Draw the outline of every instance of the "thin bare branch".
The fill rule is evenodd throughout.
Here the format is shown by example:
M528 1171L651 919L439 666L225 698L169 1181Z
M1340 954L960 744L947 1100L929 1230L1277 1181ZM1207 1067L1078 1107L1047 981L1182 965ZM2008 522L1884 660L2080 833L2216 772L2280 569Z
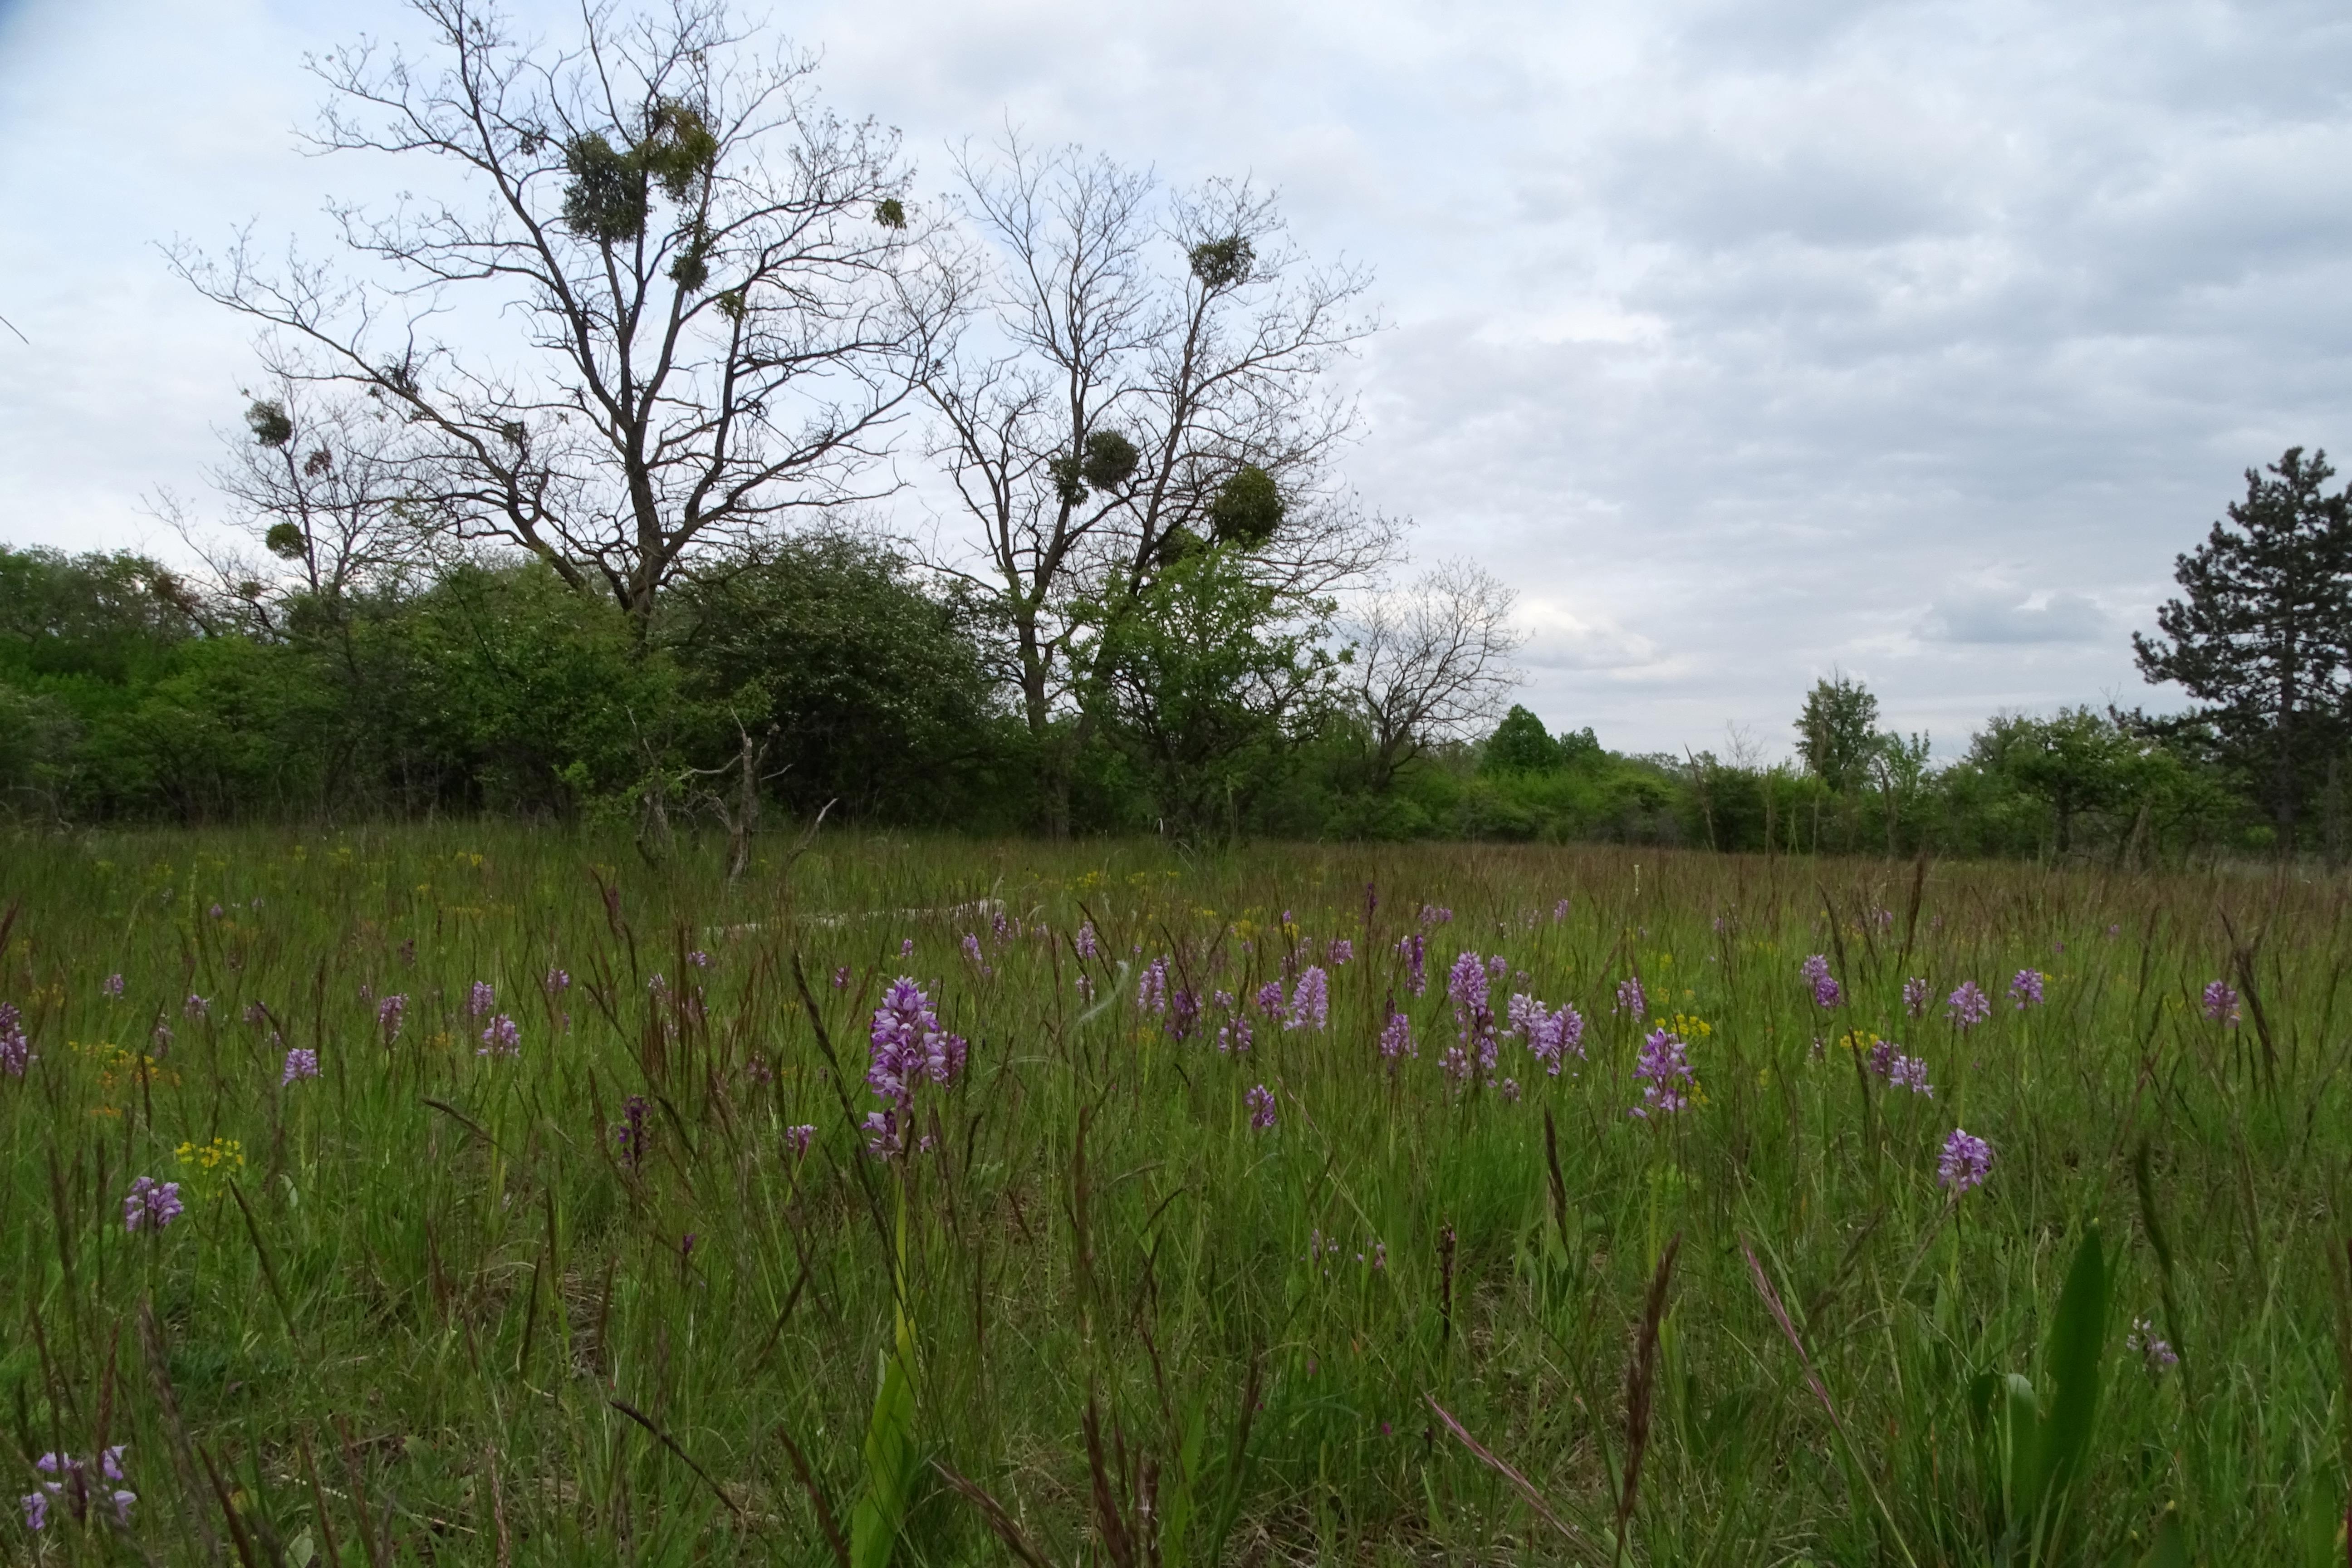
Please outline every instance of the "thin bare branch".
M896 133L825 111L814 96L812 58L737 26L722 0L675 0L641 16L592 3L568 47L519 43L493 0L410 0L435 40L425 61L363 41L310 62L331 95L311 142L321 152L386 154L447 168L451 195L406 196L387 208L336 207L352 275L295 255L265 265L242 234L222 257L178 246L173 265L196 289L267 329L278 378L362 392L403 429L406 477L430 479L424 527L530 551L579 588L606 591L644 626L657 594L707 548L741 545L811 510L885 494L895 483L877 467L910 401L950 343L958 299L934 222L911 217ZM446 321L460 312L473 324L493 317L515 334L503 348L478 324L458 333Z

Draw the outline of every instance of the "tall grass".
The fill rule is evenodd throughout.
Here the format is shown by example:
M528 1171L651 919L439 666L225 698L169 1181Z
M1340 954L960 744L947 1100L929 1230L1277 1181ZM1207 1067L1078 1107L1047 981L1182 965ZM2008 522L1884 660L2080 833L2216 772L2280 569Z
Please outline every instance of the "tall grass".
M19 837L0 849L0 998L20 1007L34 1061L0 1088L0 1399L16 1496L39 1489L37 1458L123 1445L130 1525L57 1494L38 1535L0 1520L5 1551L63 1561L393 1563L1567 1562L1571 1563L2333 1563L2343 1553L2347 1111L2343 886L2258 876L2168 878L1565 849L1273 848L1186 859L1159 848L844 837L729 888L712 845L656 873L598 842L509 826L320 834ZM885 986L910 974L971 1048L955 1082L923 1087L905 1157L867 1152L866 1036ZM1507 1037L1491 1077L1449 1078L1446 971L1464 950L1507 961L1493 988L1579 1009L1586 1055L1555 1076ZM1217 1005L1327 969L1323 1027L1256 1014L1247 1051L1219 1051ZM1660 1019L1681 1034L1696 1079L1686 1110L1638 1119L1637 1051ZM163 1229L125 1230L122 1201L139 1176L179 1182L186 1212ZM1956 1126L1992 1145L1990 1179L1957 1198L1937 1180ZM1137 997L1157 958L1205 1010L1188 1036ZM520 1056L483 1055L477 981L520 1027ZM1872 1070L1878 1037L1926 1062L1932 1099ZM1993 995L1992 1017L1963 1033L1943 1001L1965 979ZM2242 1023L2208 1019L2200 994L2216 978L2239 993ZM1416 1055L1382 1060L1390 1005L1410 1015ZM1823 1008L1798 970L1818 952L1843 994ZM1413 994L1397 945L1426 940L1428 990ZM2042 1005L2011 1005L2019 969L2047 973ZM320 1076L280 1083L294 1048L316 1050ZM387 1044L378 1007L397 993L407 1008ZM1638 976L1644 1016L1612 1010Z

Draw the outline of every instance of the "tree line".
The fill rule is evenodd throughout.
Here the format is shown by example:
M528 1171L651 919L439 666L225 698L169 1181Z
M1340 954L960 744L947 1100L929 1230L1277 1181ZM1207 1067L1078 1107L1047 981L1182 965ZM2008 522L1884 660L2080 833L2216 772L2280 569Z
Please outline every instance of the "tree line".
M1461 626L1460 597L1489 595L1491 584L1459 572L1390 596L1358 646L1334 651L1328 626L1268 626L1262 594L1207 553L1171 575L1131 621L1087 736L1047 728L1048 766L1003 675L986 607L884 541L844 531L803 531L715 560L673 584L641 626L609 595L578 592L543 563L458 561L388 575L339 594L247 582L224 591L138 556L0 548L0 795L16 816L43 822L319 820L487 812L630 823L655 851L678 825L698 820L747 840L765 814L1014 831L1163 832L1196 839L1257 832L1305 837L1427 830L1418 817L1381 826L1402 780L1446 765L1465 742L1444 737L1475 705L1455 691L1459 647L1429 647L1425 626ZM1415 672L1409 693L1381 662Z
M2352 488L2330 491L2335 472L2323 453L2295 448L2245 478L2245 494L2174 567L2180 594L2156 609L2157 635L2134 634L2136 664L2149 684L2177 686L2193 700L2186 710L2153 715L2140 708L2067 706L2049 715L1996 713L1952 762L1937 765L1927 736L1881 731L1878 700L1861 682L1839 674L1817 681L1794 724L1795 763L1769 768L1698 752L1651 761L1685 790L1685 830L1695 811L1702 841L1724 848L2025 855L2132 863L2203 854L2310 855L2341 865L2347 852L2345 791L2352 765ZM1541 757L1540 724L1516 709L1502 728L1528 735L1508 755Z
M824 817L1011 833L1044 830L1339 838L1590 839L1759 852L2015 856L2134 865L2282 851L2343 856L2342 731L2326 713L2205 709L2163 719L2107 707L1993 716L1953 761L1934 763L1925 737L1884 731L1875 695L1843 673L1817 681L1792 726L1792 758L1615 753L1588 728L1558 735L1521 705L1483 732L1464 723L1477 703L1424 678L1486 593L1475 580L1394 596L1365 616L1349 645L1266 630L1253 603L1233 609L1189 580L1185 616L1141 623L1093 731L1042 768L982 606L885 540L803 531L680 578L642 630L609 595L579 593L542 563L464 561L383 574L339 594L299 581L266 592L210 586L138 557L0 549L0 796L12 815L43 823L357 819L494 812L632 826L651 856L690 823L723 830L740 858L764 825ZM2159 619L2175 626L2222 608L2201 585ZM2143 648L2152 675L2196 646L2193 633ZM2211 582L2210 542L2181 562L2184 583ZM1382 678L1383 659L1423 672L1417 687Z
M359 44L312 62L327 91L314 150L388 162L416 184L394 207L340 206L337 255L173 252L187 283L256 325L259 372L205 502L163 501L188 539L242 538L186 574L139 557L0 552L0 788L16 813L58 821L499 810L628 818L655 853L683 819L721 822L740 849L767 812L1064 833L1589 836L1798 848L2175 847L2333 844L2344 725L2345 508L2322 458L2290 451L2191 558L2140 662L2203 704L2182 721L2118 713L1996 720L1958 765L1932 767L1925 739L1879 735L1869 693L1840 677L1815 690L1799 727L1801 766L1617 755L1503 707L1516 680L1510 591L1464 563L1402 576L1407 525L1345 489L1335 463L1360 424L1332 371L1375 325L1365 272L1304 254L1268 194L1241 180L1178 187L1104 157L1005 138L955 152L945 192L923 200L894 133L825 108L810 58L703 0L640 16L591 5L567 40L522 41L490 0L413 0L424 52Z

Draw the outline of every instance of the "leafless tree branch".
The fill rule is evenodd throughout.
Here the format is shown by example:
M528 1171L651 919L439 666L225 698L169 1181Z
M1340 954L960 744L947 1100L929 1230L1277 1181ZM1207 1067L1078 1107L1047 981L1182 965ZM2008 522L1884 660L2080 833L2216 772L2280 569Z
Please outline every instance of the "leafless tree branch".
M1404 590L1369 595L1348 629L1353 634L1348 692L1365 729L1371 786L1383 789L1400 767L1433 741L1459 736L1492 720L1522 676L1510 661L1525 639L1509 619L1517 595L1493 575L1466 562L1444 563Z
M912 217L897 135L869 122L844 122L815 101L809 56L760 47L718 0L673 0L638 17L604 0L585 7L576 42L562 49L518 43L493 0L410 0L436 38L429 63L363 41L310 62L331 95L313 141L321 152L387 154L442 165L460 196L406 196L387 210L335 209L355 278L296 254L265 264L244 234L217 258L181 243L173 264L198 290L270 329L282 377L359 389L404 424L434 473L435 527L530 551L576 586L607 591L644 626L657 594L703 545L742 543L802 511L859 498L894 426L950 343L958 292L934 244L938 226ZM522 353L495 350L489 328L454 329L459 312L515 332Z
M1230 180L1170 192L1151 175L1071 148L1040 151L1010 133L992 150L964 149L957 163L964 216L984 259L966 298L972 323L923 383L934 416L934 447L967 526L934 563L969 586L1001 632L1001 673L1019 690L1024 717L1045 760L1048 800L1058 798L1057 773L1094 721L1083 694L1104 684L1089 659L1117 639L1086 635L1129 607L1165 565L1202 545L1228 548L1301 608L1394 556L1395 528L1335 490L1331 460L1355 430L1355 407L1332 389L1328 370L1375 325L1362 306L1369 276L1352 266L1315 267L1297 252L1267 193ZM1254 511L1235 504L1236 484L1254 477L1264 500Z

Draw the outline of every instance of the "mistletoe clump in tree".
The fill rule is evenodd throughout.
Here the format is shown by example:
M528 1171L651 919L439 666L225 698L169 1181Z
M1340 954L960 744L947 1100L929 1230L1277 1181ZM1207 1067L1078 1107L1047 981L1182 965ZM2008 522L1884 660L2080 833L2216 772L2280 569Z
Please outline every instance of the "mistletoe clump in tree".
M201 291L261 323L272 373L290 387L333 384L366 394L402 423L420 524L457 537L522 547L578 589L610 594L645 639L660 593L709 547L756 543L793 513L848 501L901 406L929 373L955 290L911 215L895 134L824 112L814 100L808 57L761 47L717 0L677 0L642 17L592 4L567 48L519 44L489 0L411 0L433 43L425 59L365 44L331 53L315 66L331 94L314 142L322 151L382 153L448 172L388 211L335 208L355 275L296 258L271 268L240 243L223 259L182 247L177 266Z
M1213 180L1185 190L1073 148L1042 152L1010 137L994 153L967 153L958 168L976 263L968 282L969 327L925 382L937 454L963 518L933 563L959 581L990 627L998 675L1016 696L1048 828L1067 831L1072 782L1087 747L1108 739L1150 777L1171 781L1193 756L1232 759L1297 730L1330 683L1318 658L1336 589L1363 584L1393 553L1394 527L1351 506L1334 483L1333 457L1355 431L1354 407L1333 383L1332 366L1374 324L1361 300L1370 279L1353 266L1315 264L1291 245L1273 200L1244 182ZM1175 817L1203 809L1193 790L1168 784L1160 805ZM1181 700L1159 682L1198 680ZM1239 785L1215 790L1221 811Z

